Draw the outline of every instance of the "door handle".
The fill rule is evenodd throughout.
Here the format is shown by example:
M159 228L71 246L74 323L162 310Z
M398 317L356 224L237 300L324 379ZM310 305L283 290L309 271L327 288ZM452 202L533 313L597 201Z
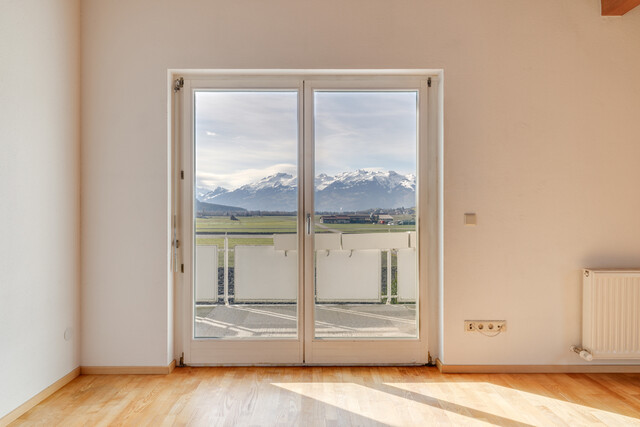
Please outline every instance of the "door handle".
M308 213L306 215L306 231L307 235L310 235L311 233L311 215L312 214Z

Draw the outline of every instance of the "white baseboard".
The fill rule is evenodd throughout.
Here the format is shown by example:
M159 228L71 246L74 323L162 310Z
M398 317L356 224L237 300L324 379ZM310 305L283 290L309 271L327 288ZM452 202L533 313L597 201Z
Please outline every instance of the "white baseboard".
M81 366L80 371L82 375L116 375L139 374L162 375L170 374L174 369L176 364L175 360L166 366Z
M446 365L436 358L436 364L441 373L447 373L543 373L640 373L640 365Z

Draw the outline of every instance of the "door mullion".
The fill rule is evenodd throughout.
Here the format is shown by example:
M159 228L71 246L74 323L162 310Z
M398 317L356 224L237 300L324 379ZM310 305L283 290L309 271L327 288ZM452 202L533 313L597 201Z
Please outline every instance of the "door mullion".
M314 306L315 295L314 290L314 258L313 241L314 233L313 229L314 217L314 178L313 133L313 94L309 84L305 80L303 84L304 117L303 124L304 136L303 140L304 150L303 168L305 177L303 195L304 193L304 217L311 215L311 231L308 235L305 229L303 232L304 238L304 298L302 302L304 306L304 363L308 363L313 357L312 352L312 342L314 334L314 319L315 315Z
M300 80L299 85L298 100L299 110L298 114L299 118L298 167L298 240L299 254L298 263L298 299L297 303L298 311L298 318L299 363L304 363L305 359L305 326L306 314L305 297L306 293L305 284L306 267L305 262L307 252L305 247L306 241L304 222L306 209L305 204L305 186L307 181L305 173L306 168L304 162L306 150L305 143L305 111L304 80Z

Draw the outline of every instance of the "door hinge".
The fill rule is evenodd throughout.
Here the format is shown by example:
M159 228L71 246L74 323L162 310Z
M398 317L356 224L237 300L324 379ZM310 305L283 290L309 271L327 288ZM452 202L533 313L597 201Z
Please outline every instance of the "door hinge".
M184 79L182 76L174 81L174 92L176 92L180 91L181 87L182 89L184 85Z
M184 273L184 264L181 264L181 273Z
M175 248L178 249L179 247L179 241L177 238L175 241Z
M430 76L427 81L428 88L429 87L433 86L432 85L432 81Z
M183 181L184 179L184 171L181 170L180 172L180 176Z

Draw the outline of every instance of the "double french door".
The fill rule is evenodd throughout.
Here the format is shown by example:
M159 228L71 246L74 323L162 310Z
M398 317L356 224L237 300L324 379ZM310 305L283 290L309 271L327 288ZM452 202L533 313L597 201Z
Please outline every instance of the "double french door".
M425 210L425 144L427 120L427 76L396 75L376 76L266 74L250 76L233 75L185 79L179 95L181 127L179 163L181 266L178 276L179 341L186 363L194 365L229 364L328 364L425 363L427 359L425 300L426 282L418 260L426 244L422 224Z

